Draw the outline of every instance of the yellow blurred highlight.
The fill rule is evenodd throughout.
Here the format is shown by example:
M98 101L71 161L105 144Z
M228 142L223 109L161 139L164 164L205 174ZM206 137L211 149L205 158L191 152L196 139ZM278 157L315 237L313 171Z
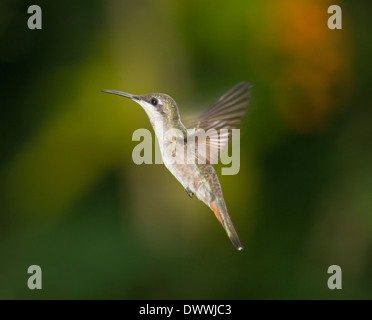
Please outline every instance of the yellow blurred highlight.
M74 71L65 87L52 90L61 96L70 95L69 100L57 96L50 98L45 91L46 98L58 103L63 100L63 105L57 107L58 113L53 115L24 145L3 173L3 183L8 186L9 204L13 211L23 219L37 220L41 217L53 220L59 213L93 186L98 179L106 174L108 170L126 159L131 161L131 151L129 147L131 140L132 127L128 124L136 123L136 114L141 115L136 109L129 107L130 101L122 99L114 99L110 96L99 91L106 88L106 84L115 83L116 74L103 63L104 59L99 59L102 63L97 63L97 57L92 57L82 66ZM51 76L51 79L59 77L57 73ZM131 117L131 121L125 121Z

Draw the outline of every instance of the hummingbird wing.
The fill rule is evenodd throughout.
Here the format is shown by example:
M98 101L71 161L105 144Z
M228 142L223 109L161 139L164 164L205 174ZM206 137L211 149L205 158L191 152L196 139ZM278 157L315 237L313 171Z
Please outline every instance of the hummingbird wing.
M198 147L195 151L196 158L203 163L217 163L219 158L232 135L232 129L238 129L242 118L245 115L250 95L250 85L245 82L240 82L224 94L215 102L198 118L191 124L188 130L188 141L195 141L196 136L198 139Z

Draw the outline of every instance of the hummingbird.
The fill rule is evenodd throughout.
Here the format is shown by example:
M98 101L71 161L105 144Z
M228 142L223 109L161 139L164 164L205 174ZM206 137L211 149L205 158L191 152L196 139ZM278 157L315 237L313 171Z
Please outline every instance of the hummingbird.
M222 226L230 240L237 250L243 250L242 246L227 209L218 177L212 164L216 162L232 136L232 129L237 129L246 111L250 95L250 85L245 82L240 82L225 93L203 113L187 127L182 122L177 104L169 95L161 93L155 93L143 95L134 95L120 91L108 90L102 92L118 95L132 100L140 105L147 114L158 140L163 162L167 168L183 186L190 198L194 195L211 209ZM209 132L210 129L219 130L219 135L205 139L200 139L199 132ZM176 161L181 156L185 157L185 153L189 160L190 156L194 161ZM198 135L198 143L190 147L191 141L195 141L195 135ZM172 134L167 139L163 133L172 131ZM208 150L206 154L198 151L200 150Z

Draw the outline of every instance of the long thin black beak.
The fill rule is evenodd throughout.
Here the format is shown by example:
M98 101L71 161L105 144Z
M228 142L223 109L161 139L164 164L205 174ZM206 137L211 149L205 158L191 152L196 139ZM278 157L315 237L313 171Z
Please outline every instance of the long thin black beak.
M135 96L128 93L118 91L110 90L102 90L102 92L113 94L119 95L133 100L138 101L139 99Z

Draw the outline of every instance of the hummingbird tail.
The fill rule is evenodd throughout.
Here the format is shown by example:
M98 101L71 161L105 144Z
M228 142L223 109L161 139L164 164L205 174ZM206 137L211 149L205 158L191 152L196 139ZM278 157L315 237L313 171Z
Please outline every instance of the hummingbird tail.
M228 214L226 206L219 203L219 201L215 201L217 202L210 202L210 207L213 211L216 217L223 227L231 241L237 250L242 250L243 248L241 244L237 233Z

